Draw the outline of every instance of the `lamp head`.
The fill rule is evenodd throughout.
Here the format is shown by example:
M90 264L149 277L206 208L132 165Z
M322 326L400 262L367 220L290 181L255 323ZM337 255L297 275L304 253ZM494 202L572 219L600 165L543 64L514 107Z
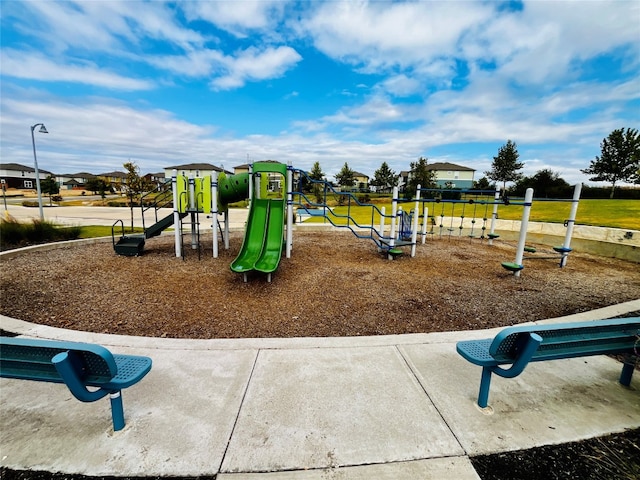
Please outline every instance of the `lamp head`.
M43 133L48 134L48 132L44 124L42 124L39 130L39 133Z

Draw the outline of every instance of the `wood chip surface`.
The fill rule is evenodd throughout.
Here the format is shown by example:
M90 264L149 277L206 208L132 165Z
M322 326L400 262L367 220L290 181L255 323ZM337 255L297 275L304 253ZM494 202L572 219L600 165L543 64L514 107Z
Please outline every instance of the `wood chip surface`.
M406 254L392 261L378 252L372 241L359 239L347 232L295 232L292 258L283 258L270 284L264 274L250 274L247 283L228 267L241 248L242 232L232 232L230 250L220 249L220 257L212 259L211 236L202 236L201 258L187 245L186 259L176 258L172 235L148 239L142 257L117 256L110 243L66 247L61 249L25 254L3 261L0 276L0 313L11 317L57 327L102 333L181 338L298 337L303 336L356 336L481 329L567 315L640 298L640 267L633 263L576 252L570 255L566 268L560 269L556 260L526 260L520 279L502 268L501 261L514 261L515 246L499 242L492 246L473 238L432 240L417 246L416 258ZM550 247L538 246L538 252L549 251Z

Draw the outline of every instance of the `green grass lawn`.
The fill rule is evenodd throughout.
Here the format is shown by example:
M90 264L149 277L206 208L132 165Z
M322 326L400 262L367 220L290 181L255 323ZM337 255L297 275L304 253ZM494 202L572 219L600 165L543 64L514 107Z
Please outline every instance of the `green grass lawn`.
M586 199L579 202L576 218L576 224L640 230L640 200L628 200ZM491 218L492 206L463 203L435 203L431 202L423 205L429 209L429 215L451 217L459 217L463 215L467 218ZM534 200L530 213L530 221L553 223L563 223L569 216L572 202L538 202ZM372 224L372 210L371 206L331 207L336 215L331 217L335 224L346 225L347 219L340 217L349 214L358 223L362 225ZM507 206L500 204L498 208L498 215L499 219L517 220L521 219L523 207L518 205L511 205ZM391 203L377 205L378 208L385 207L385 214L390 216L392 209ZM323 218L312 217L304 221L311 223L322 223L327 221ZM404 210L411 210L416 206L414 202L400 204ZM379 224L380 215L375 211L373 218L374 224ZM420 204L420 214L424 207Z
M80 234L78 238L91 238L111 236L112 234L112 226L80 226L81 230ZM125 233L142 233L145 231L140 227L134 227L133 232L130 227L125 227ZM122 231L119 227L115 229L115 235L118 239L122 232Z

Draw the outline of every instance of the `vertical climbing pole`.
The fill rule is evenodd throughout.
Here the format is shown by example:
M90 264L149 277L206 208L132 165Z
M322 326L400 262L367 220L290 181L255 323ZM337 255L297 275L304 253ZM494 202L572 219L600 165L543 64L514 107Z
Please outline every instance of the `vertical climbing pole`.
M211 206L210 211L212 219L212 240L213 258L218 258L218 230L217 226L218 220L218 172L212 170L211 177Z
M533 188L527 188L525 195L519 240L516 252L515 264L521 267L514 271L514 276L519 278L523 266L524 248L525 248L528 224L533 197Z
M189 205L191 224L191 249L195 251L198 247L196 227L196 206L195 183L195 179L192 173L189 178Z
M415 257L416 249L417 238L418 224L419 211L420 201L420 196L421 186L419 183L417 186L415 201L415 205L413 217L412 234L411 243L412 241L411 250L411 257Z
M423 213L423 219L421 235L422 235L422 244L425 244L427 235L427 231L428 215L428 211L429 213L428 207L424 206L424 203L423 205L424 208Z
M385 230L385 217L386 209L385 207L381 207L380 212L380 227L379 234L381 238L384 238Z
M574 228L577 211L580 198L582 185L581 183L577 183L574 188L574 192L572 202L569 218L566 222L567 231L566 232L564 242L561 248L557 249L562 255L560 262L560 269L567 265L566 264L569 252L571 252L571 247L570 247L573 230Z
M287 195L287 213L286 236L286 259L291 257L293 238L293 231L292 233L293 223L293 170L292 164L289 160L287 167L286 187Z
M491 220L490 225L490 230L488 236L488 245L493 245L493 239L499 237L495 233L495 225L498 215L498 205L500 197L500 188L496 183L496 189L494 197L493 208Z
M181 228L179 208L179 203L177 170L175 168L172 172L172 183L173 203L174 225L175 229L174 237L175 249L176 257L182 257L181 246Z
M390 229L389 242L389 248L392 249L395 245L395 239L396 219L398 208L398 188L393 186L392 202L391 225Z

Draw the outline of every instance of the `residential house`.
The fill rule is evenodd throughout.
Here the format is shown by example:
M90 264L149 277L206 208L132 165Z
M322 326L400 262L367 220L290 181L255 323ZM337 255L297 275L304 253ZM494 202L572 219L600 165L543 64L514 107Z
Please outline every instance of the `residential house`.
M403 192L408 184L411 175L411 171L401 171L398 175L398 191Z
M90 173L84 172L79 172L77 173L56 175L56 181L60 187L60 189L72 190L73 189L80 190L84 189L87 182L91 179L96 177L96 175Z
M126 184L127 174L124 172L117 171L102 173L95 176L105 181L109 185L111 185L116 192L124 192L124 185Z
M153 185L157 188L166 183L166 177L165 172L161 172L157 173L150 173L143 176L144 179L148 182Z
M15 163L5 163L0 165L0 185L6 186L3 188L24 189L36 189L36 177L34 168ZM53 174L47 170L39 169L39 175L40 181L44 180L49 176Z
M209 175L212 171L221 172L225 172L227 175L232 173L222 168L208 163L192 163L188 164L166 167L164 171L165 178L171 178L173 175L173 170L177 171L178 175L184 175L188 177L192 175L195 176L202 176Z
M354 171L353 173L355 182L354 183L355 188L360 192L369 191L369 176L365 174L358 172Z
M233 167L234 173L235 174L248 173L250 169L251 164L243 164Z
M430 170L435 172L435 178L437 187L442 188L471 189L473 184L475 170L471 168L447 162L435 162L437 163L428 164Z
M475 170L471 168L447 162L437 162L428 164L428 168L435 173L435 180L437 188L445 188L468 189L472 188L474 179ZM398 183L399 191L404 191L411 177L411 171L401 171L399 175L399 181Z

